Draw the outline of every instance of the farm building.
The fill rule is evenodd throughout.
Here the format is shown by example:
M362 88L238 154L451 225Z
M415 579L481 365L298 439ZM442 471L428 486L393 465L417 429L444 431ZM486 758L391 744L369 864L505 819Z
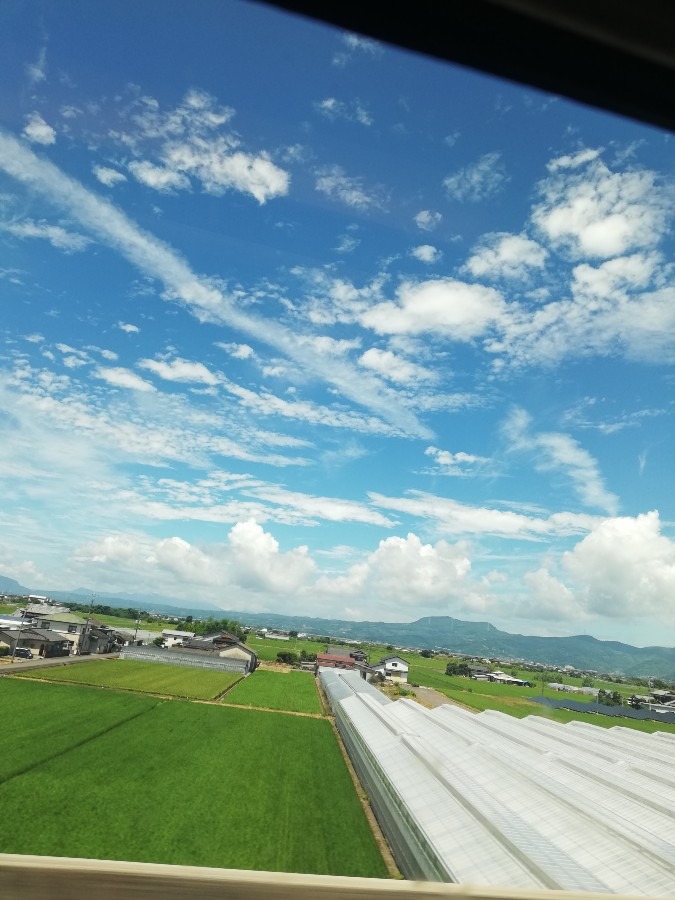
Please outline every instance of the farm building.
M205 652L213 654L223 659L235 661L242 664L246 673L254 671L258 664L257 654L244 644L234 635L226 631L221 631L209 635L197 636L188 642L184 642L183 646L188 650Z
M647 734L620 727L605 729L581 721L562 724L537 716L517 719L492 710L476 714L448 704L429 711L411 700L391 701L355 672L322 669L318 674L349 755L403 873L409 878L505 887L669 896L675 894L675 783L671 775L675 735L664 733Z
M177 630L163 629L161 633L165 646L170 647L179 644L187 643L195 637L195 633Z
M15 646L20 646L34 651L35 655L45 657L69 656L69 643L62 634L47 630L30 627L20 629L13 628L0 630L0 640L4 643L13 651Z
M402 658L397 656L387 656L370 667L386 677L400 681L407 682L409 667L408 662Z

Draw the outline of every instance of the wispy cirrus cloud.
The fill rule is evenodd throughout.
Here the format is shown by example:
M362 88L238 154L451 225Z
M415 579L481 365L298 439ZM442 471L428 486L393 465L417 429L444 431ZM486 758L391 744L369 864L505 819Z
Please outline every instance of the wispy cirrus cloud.
M367 186L363 178L348 175L340 165L330 165L318 168L315 173L316 177L315 184L316 190L330 198L355 209L363 211L370 209L383 209L385 204L385 197L383 189L379 186Z
M53 225L43 220L37 221L30 219L0 223L0 230L21 239L40 239L48 241L52 246L69 254L83 251L92 243L91 239L83 235L72 232L59 225Z
M168 299L178 300L187 306L199 320L227 324L272 346L294 360L296 364L331 384L357 404L368 407L377 415L406 432L430 436L429 431L403 403L377 380L371 380L345 360L324 358L278 322L253 316L235 305L227 294L210 279L198 276L172 248L139 227L109 201L91 192L62 172L49 161L39 158L26 146L6 132L0 132L0 168L32 191L68 213L70 217L106 245L120 253L142 273L163 283Z
M360 124L367 127L373 124L373 118L363 103L358 99L347 101L343 101L333 97L328 97L320 101L316 101L313 105L316 112L328 119L334 121L339 119Z
M499 152L486 153L477 161L466 166L447 176L443 181L443 185L449 198L461 202L479 202L493 196L499 192L509 179Z
M538 472L559 472L569 479L575 492L584 505L601 509L612 515L616 515L619 503L617 496L607 490L597 462L590 453L586 450L570 435L558 432L536 432L531 429L532 418L524 409L514 409L502 425L502 432L512 451L526 454L533 458L533 463Z

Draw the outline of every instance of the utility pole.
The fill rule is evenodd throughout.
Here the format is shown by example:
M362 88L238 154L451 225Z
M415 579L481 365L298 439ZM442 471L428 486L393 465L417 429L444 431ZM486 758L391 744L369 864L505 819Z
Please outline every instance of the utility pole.
M92 593L89 607L85 627L80 638L80 644L83 645L84 644L85 634L87 639L87 650L89 651L90 647L89 630L90 620L95 597L96 597L95 593ZM80 646L80 654L82 654L83 650Z
M19 632L17 636L16 642L14 646L12 654L11 663L14 664L15 658L16 650L20 642L22 632L25 622L26 609L25 604L22 613L22 619L21 624L19 627Z
M134 646L136 646L137 635L140 623L139 611L137 610L136 609L137 617L135 621L136 621L136 625L134 637Z

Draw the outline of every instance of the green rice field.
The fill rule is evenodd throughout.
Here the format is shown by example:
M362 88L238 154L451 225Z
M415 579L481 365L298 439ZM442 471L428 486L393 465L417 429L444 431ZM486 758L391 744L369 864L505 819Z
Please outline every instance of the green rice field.
M237 684L224 698L225 702L250 707L306 713L320 714L322 710L318 695L314 677L310 672L279 672L258 670Z
M76 684L80 684L194 699L208 700L216 697L242 677L237 673L221 672L134 660L122 660L110 659L87 662L50 668L42 668L21 673L21 677Z
M6 768L0 780L0 846L4 852L369 877L387 877L387 872L352 784L330 724L324 720L202 704L175 702L16 679L0 679L0 694L4 723L0 756ZM329 802L331 815L316 815Z

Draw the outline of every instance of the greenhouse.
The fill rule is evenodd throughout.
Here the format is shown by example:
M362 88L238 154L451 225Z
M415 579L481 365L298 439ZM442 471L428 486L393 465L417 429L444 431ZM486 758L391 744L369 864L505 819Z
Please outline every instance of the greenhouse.
M663 733L648 734L619 727L605 729L586 723L561 724L534 715L520 720L492 710L476 714L449 704L430 711L410 700L391 701L354 671L319 670L319 676L344 743L402 872L409 878L509 887L542 888L658 896L675 895L675 774L672 764L675 736Z

